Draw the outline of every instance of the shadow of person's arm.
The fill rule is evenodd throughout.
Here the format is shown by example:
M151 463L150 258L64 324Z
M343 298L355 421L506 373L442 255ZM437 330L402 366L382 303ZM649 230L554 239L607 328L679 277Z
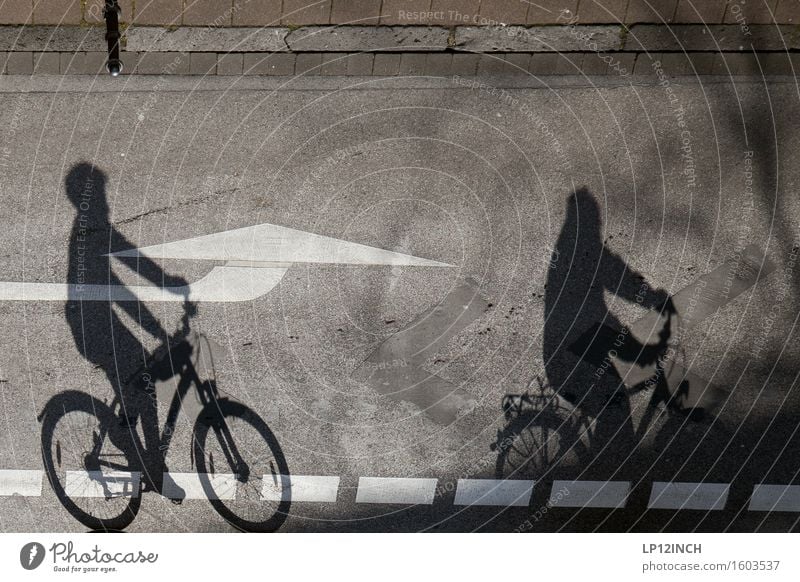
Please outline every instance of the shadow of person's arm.
M184 297L185 315L190 317L195 314L185 307L190 305L193 310L195 304L188 302L189 286L188 281L182 277L168 274L150 258L142 255L130 257L117 256L113 258L153 284L170 292ZM140 324L141 328L153 336L165 342L169 341L170 334L161 326L158 319L142 301L135 302L118 302L119 307ZM117 248L130 248L134 247L117 230L114 234Z
M671 306L670 294L665 290L653 288L646 280L645 276L638 272L626 263L626 261L604 246L600 271L605 289L617 296L630 302L634 302L648 309L657 309L661 312Z
M666 334L662 331L659 335L659 341L653 344L641 342L630 334L627 336L624 346L620 349L616 350L616 357L620 360L636 364L641 367L645 367L656 363L666 352L670 335L669 331Z
M174 294L187 296L188 292L188 281L182 277L168 274L150 258L142 255L133 257L124 257L118 256L114 258L148 281Z
M166 272L150 258L144 255L135 256L116 256L112 258L123 264L138 275L155 285L161 287L174 294L188 296L188 281L180 276L171 275ZM113 241L113 247L119 249L130 249L137 248L121 233L114 228L111 237Z
M644 367L655 363L666 353L671 335L671 316L677 312L668 291L661 289L655 289L646 281L645 277L627 264L621 257L604 247L601 270L603 274L605 288L617 296L651 310L655 310L667 318L659 334L659 341L655 343L643 343L636 339L632 334L628 333L623 349L618 350L617 355L621 360L632 362Z

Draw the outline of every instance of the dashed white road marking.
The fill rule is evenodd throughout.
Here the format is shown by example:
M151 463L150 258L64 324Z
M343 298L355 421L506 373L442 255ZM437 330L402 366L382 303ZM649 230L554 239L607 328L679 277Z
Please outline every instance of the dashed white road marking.
M41 496L43 473L41 470L0 470L0 496L10 496L14 495L25 496Z
M525 506L529 505L535 481L530 480L503 480L481 479L459 479L454 504L458 505L493 506Z
M140 493L140 480L141 474L137 472L108 472L104 473L100 471L66 471L65 494L70 497L137 497Z
M171 499L213 499L228 500L235 499L236 493L236 477L232 474L205 474L170 472L163 475L162 495ZM211 491L207 493L204 487L204 483L211 485Z
M652 489L648 507L652 509L682 509L705 510L719 510L724 509L727 500L729 489L729 484L719 483L695 483L667 482L653 482Z
M359 477L356 503L412 504L432 504L434 500L437 478L395 478Z
M340 477L336 476L283 475L264 475L261 495L263 499L271 501L282 501L289 500L293 502L336 502L337 500Z
M625 507L630 488L630 483L626 481L554 481L551 491L550 504L555 507L618 508Z
M760 484L755 486L749 506L749 510L754 511L773 511L800 512L800 486L796 485L770 485Z
M730 485L723 483L654 482L648 504L649 509L698 510L722 510L726 505ZM563 481L553 481L549 505L567 508L624 508L630 491L630 483L626 481ZM524 480L458 479L454 506L495 506L518 507L529 506L536 481ZM360 477L356 503L393 504L430 504L434 502L437 479ZM264 475L261 496L264 501L338 502L339 476L290 475ZM71 497L139 496L141 473L67 471L65 491ZM752 511L800 512L800 485L778 485L760 484L754 486L748 509ZM41 496L44 473L39 470L0 470L0 497L24 496L31 497ZM209 499L197 473L165 473L162 495L174 499ZM237 481L233 474L207 475L213 491L211 499L236 499Z

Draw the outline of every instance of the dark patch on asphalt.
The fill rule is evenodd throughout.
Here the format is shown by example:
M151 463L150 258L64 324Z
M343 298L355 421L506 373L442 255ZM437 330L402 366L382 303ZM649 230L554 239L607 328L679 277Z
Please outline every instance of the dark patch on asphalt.
M424 369L423 364L454 337L482 315L489 304L480 296L478 284L469 278L457 286L436 306L418 315L407 325L382 343L352 375L369 386L392 399L410 402L422 409L434 422L444 425L454 422L460 414L474 407L474 400L461 388Z

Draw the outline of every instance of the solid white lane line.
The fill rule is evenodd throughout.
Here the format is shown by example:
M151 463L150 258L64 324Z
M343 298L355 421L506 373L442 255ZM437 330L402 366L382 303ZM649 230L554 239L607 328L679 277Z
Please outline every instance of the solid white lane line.
M670 482L653 482L652 489L648 507L654 509L682 509L705 510L719 510L724 509L729 491L729 484L719 483L692 483Z
M67 471L65 490L67 496L72 497L135 497L140 495L140 473L115 471L111 472L91 471Z
M216 499L227 500L234 499L236 495L236 479L234 474L205 474L170 472L164 473L162 493L165 497L172 499ZM211 490L206 492L204 484L210 485Z
M264 475L261 495L263 499L271 501L279 501L284 500L308 502L336 502L339 488L340 477L336 476L283 475Z
M15 495L24 496L41 496L43 473L41 470L0 470L0 496L11 496Z
M760 484L755 486L748 510L757 511L773 511L800 512L800 486L796 485L770 485Z
M625 507L627 497L630 491L630 483L626 481L554 481L551 491L550 500L550 505L557 507L617 508Z
M437 479L419 478L395 478L359 477L356 503L414 504L433 504Z
M458 505L495 506L528 506L529 504L535 482L531 480L504 480L482 479L459 479L454 504Z

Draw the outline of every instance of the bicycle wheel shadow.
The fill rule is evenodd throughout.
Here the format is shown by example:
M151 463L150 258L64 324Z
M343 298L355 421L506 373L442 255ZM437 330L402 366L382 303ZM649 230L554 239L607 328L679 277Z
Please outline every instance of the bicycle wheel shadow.
M288 516L291 505L291 477L287 461L275 435L264 420L253 410L230 394L220 391L217 382L217 367L226 355L224 348L203 334L193 332L173 348L166 351L143 374L151 386L142 390L168 408L160 449L169 450L169 440L177 431L175 424L179 413L194 421L189 454L202 494L229 524L240 531L253 532L269 532L278 530ZM186 491L179 479L165 473L161 493L176 502L182 502L191 491Z
M543 346L544 376L552 394L535 390L534 406L507 409L509 394L504 402L507 424L498 434L498 478L555 478L606 479L612 476L641 449L641 434L637 433L632 417L643 414L633 410L618 366L652 368L656 372L647 385L639 387L651 394L644 413L645 419L662 405L677 400L664 388L661 361L673 335L668 316L662 325L655 342L638 340L612 312L606 300L607 294L656 312L672 309L670 295L664 290L653 288L645 278L604 243L600 206L592 193L584 188L573 192L566 199L565 218L551 255L545 288Z
M237 529L270 530L279 528L289 510L290 494L287 488L278 495L276 515L267 519L245 519L230 510L244 484L253 488L263 477L290 474L276 437L254 411L219 392L215 375L214 346L202 335L189 332L189 323L197 309L190 301L165 304L164 312L174 306L182 306L183 333L170 335L145 303L115 299L96 301L97 288L126 285L114 270L126 266L135 276L174 293L186 293L187 280L164 271L157 263L145 257L115 257L112 265L109 253L135 247L111 220L105 172L85 161L72 167L65 178L65 194L76 210L68 246L68 270L69 298L63 309L77 350L94 369L102 371L113 393L112 399L79 390L67 390L51 398L38 418L42 423L42 452L45 472L60 502L76 519L94 531L122 531L132 522L141 505L141 491L156 491L179 502L202 491L222 516ZM197 418L188 451L193 463L194 476L174 478L165 463L179 413L194 412ZM264 473L244 461L242 451L253 450L254 441L265 444L273 465ZM140 339L144 332L160 342L161 347L150 354ZM235 442L234 426L248 426L251 442ZM166 403L167 411L163 431L158 423L159 402ZM218 454L211 463L210 450Z

